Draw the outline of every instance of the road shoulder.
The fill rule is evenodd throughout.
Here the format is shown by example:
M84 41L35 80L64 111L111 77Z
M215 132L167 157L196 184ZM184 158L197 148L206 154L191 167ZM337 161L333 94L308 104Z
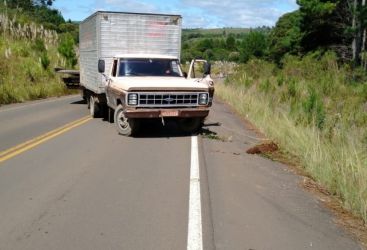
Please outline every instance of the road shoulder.
M245 127L242 121L223 103L216 102L213 107L213 111L207 121L206 131L203 141L209 192L212 211L214 243L217 249L299 249L303 248L322 249L361 249L360 245L344 230L334 223L334 219L329 210L324 207L316 197L302 189L299 184L303 179L299 176L295 175L287 166L255 155L247 155L246 150L260 142L262 138L256 132Z

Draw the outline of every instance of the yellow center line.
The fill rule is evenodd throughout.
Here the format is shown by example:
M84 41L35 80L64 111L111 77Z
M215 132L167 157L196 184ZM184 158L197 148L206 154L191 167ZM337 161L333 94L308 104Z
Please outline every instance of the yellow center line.
M89 116L87 116L80 119L67 124L63 126L46 133L42 135L25 142L13 147L1 152L0 153L0 163L1 163L20 154L33 148L53 138L66 132L87 122L93 119Z

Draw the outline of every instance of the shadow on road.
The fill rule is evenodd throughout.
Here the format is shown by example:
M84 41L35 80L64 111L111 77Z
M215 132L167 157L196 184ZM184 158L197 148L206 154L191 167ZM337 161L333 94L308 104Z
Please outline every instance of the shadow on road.
M88 103L84 100L78 100L80 101L75 101L69 104L74 104L72 105L79 104L86 104Z
M160 120L145 120L147 121L142 121L140 128L136 135L135 134L134 138L162 138L167 137L165 138L174 137L185 137L193 135L184 132L180 130L176 123L172 121L167 121L164 126Z
M210 134L211 135L216 136L215 132L209 130L208 127L217 126L221 126L220 122L210 123L205 123L200 131L193 133L187 133L182 131L179 127L176 122L172 121L168 121L164 126L160 120L147 120L142 122L141 126L138 132L134 137L137 138L157 138L168 137L166 138L173 137L186 137L196 135L206 135Z

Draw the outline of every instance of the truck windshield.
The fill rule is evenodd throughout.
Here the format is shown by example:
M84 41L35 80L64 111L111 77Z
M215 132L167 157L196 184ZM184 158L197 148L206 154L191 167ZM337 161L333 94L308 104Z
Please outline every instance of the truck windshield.
M181 72L179 68L179 64L177 60L167 59L121 59L119 66L119 76L160 76L179 77L181 76Z

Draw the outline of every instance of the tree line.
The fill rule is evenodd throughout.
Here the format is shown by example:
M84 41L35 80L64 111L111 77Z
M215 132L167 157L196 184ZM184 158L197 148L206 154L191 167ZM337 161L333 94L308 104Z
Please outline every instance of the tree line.
M77 63L77 57L75 51L75 47L77 46L79 39L79 28L77 23L70 21L72 20L65 21L60 11L52 7L55 0L5 0L0 3L0 11L7 14L7 16L20 25L25 25L31 23L35 23L48 30L53 30L57 32L59 38L58 47L58 51L66 60L67 67L74 67ZM41 41L36 41L41 45L37 47L44 47ZM47 57L43 57L46 59L45 62L49 61Z
M297 0L300 9L286 14L279 18L274 28L263 27L250 30L241 34L227 33L212 35L196 33L184 33L182 44L183 44L183 50L182 61L188 60L191 57L200 57L211 60L220 60L240 62L246 62L252 57L270 60L280 64L285 55L291 54L292 55L302 56L315 51L322 54L328 51L334 51L342 62L349 62L356 66L363 65L365 68L367 64L366 41L367 11L366 4L366 0Z

